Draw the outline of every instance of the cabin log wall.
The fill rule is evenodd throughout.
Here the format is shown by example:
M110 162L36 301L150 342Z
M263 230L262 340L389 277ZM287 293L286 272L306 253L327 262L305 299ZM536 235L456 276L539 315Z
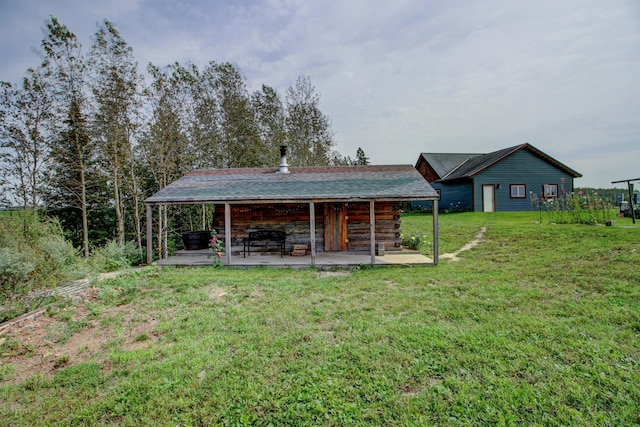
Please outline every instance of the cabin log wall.
M285 254L289 255L294 244L310 244L309 203L301 204L271 204L231 205L231 249L232 255L242 255L243 242L251 231L264 230L277 230L284 231L287 235ZM400 223L400 205L395 202L376 201L375 206L375 222L376 244L384 243L386 251L401 250ZM347 250L352 252L370 253L370 245L369 203L356 202L347 204ZM324 237L324 203L315 203L316 252L325 252ZM215 205L214 225L220 238L224 238L224 205Z

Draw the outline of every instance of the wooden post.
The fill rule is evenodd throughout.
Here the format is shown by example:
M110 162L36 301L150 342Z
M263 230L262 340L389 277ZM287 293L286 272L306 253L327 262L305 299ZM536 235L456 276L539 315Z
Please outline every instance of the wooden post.
M152 206L149 204L145 204L146 210L146 240L147 249L146 247L147 257L147 265L151 264L153 260L153 241L152 234L153 236L152 217Z
M370 241L371 249L370 247L371 253L371 264L374 265L375 263L375 203L372 199L370 202Z
M309 205L310 229L310 235L311 257L311 265L315 265L316 261L316 241L315 218L315 206L314 202L310 202Z
M633 195L634 191L633 184L632 185L630 181L627 182L628 187L629 199L629 204L631 212L632 218L632 222L634 225L636 221L635 214L635 209L633 201Z
M163 257L162 242L163 244L163 231L162 233L163 225L163 205L158 205L158 232L157 236L158 240L158 255L159 259L162 259Z
M432 204L433 216L433 258L434 264L438 265L439 259L439 232L438 209L438 200L433 200Z
M225 208L225 251L226 265L231 265L231 220L230 205L228 202L224 204Z
M612 184L626 182L628 187L629 202L630 210L631 208L632 220L635 225L636 220L635 215L635 211L633 201L633 184L631 184L631 182L636 181L640 181L640 178L636 178L634 179L623 180L617 181L613 181Z

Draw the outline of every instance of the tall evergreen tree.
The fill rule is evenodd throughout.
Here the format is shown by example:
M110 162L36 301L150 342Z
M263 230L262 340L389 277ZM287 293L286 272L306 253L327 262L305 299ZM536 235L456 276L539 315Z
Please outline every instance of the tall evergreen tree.
M370 163L369 159L360 146L357 150L356 155L355 162L354 160L354 165L367 165Z

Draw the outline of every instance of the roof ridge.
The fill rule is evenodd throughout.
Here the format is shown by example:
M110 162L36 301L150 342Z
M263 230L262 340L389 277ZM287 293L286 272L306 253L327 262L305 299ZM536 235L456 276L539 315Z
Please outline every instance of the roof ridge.
M450 171L444 176L441 178L440 179L440 180L444 180L445 179L454 172L460 168L466 163L470 160L470 158L466 158L466 159Z

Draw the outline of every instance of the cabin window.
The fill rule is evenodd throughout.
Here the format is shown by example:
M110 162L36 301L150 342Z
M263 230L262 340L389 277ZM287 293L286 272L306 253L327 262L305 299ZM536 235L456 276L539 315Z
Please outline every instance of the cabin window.
M558 185L556 184L543 184L543 193L545 198L553 198L558 196Z
M510 190L511 198L525 198L526 196L526 188L525 184L511 184L510 186Z

